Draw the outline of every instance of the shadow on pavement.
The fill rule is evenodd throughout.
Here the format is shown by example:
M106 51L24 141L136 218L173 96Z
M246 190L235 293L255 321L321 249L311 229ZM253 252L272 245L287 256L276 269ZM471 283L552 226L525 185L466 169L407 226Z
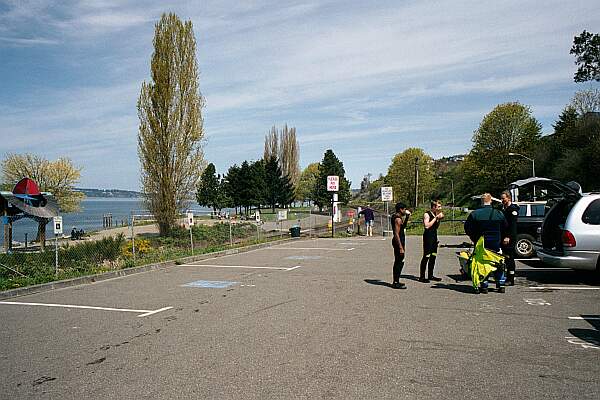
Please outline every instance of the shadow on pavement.
M388 282L382 281L378 279L365 279L364 281L369 284L383 286L387 287L392 288L392 284Z
M401 279L403 279L415 281L419 282L419 278L417 276L411 275L401 275Z
M529 261L525 264L532 268L525 270L520 270L518 266L515 274L518 280L522 281L524 277L529 283L546 284L580 284L592 286L600 286L600 274L594 271L559 270L553 271L540 263L536 263L533 261ZM536 271L535 267L545 268L544 270Z
M584 320L594 327L594 329L572 328L567 330L571 335L588 344L596 347L600 347L600 324L599 315L580 315Z
M461 284L451 284L441 283L437 283L430 287L433 289L444 289L456 291L462 293L468 294L472 294L472 295L476 294L472 286L473 285Z

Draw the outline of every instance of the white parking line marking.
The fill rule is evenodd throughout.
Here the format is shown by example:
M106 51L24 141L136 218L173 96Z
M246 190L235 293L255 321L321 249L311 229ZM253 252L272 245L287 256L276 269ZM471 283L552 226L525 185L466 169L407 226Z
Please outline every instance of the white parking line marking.
M272 247L268 248L265 248L265 250L318 250L339 251L351 251L355 249L353 248L346 249L334 248L329 248L309 247L302 248L298 247Z
M544 272L563 271L574 271L570 268L541 268L532 267L528 268L518 268L519 271L535 272L536 271Z
M288 269L286 270L289 271L302 267L300 266L296 266Z
M2 301L0 304L13 305L39 306L64 308L87 309L100 310L109 311L128 312L143 313L137 316L139 317L143 317L147 316L173 308L174 307L166 307L156 310L143 310L127 309L104 307L73 305L60 304L38 303L18 302L14 302Z
M197 267L220 268L231 268L254 269L261 269L284 270L288 270L298 268L298 266L292 268L286 267L275 267L253 266L231 265L220 265L200 264L183 264L178 266L187 267Z
M584 340L584 339L572 336L565 337L569 343L573 344L578 345L584 349L600 349L600 343L599 343L594 340L590 338Z
M539 298L535 298L537 299L524 299L525 302L530 305L550 305L552 304L548 302L543 299Z
M138 317L144 317L149 316L172 308L174 307L165 307L160 309L148 312L144 314L138 315Z
M540 289L561 290L600 290L600 287L589 287L569 286L555 287L535 286L531 286L530 289Z
M600 317L571 317L571 316L567 318L573 320L600 320Z

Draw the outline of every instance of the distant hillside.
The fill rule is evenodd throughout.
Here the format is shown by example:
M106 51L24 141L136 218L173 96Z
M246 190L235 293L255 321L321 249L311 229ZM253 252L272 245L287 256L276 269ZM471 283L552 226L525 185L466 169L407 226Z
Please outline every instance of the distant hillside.
M134 198L141 197L141 192L123 190L115 189L95 189L79 188L75 188L75 190L84 193L88 197L116 198Z

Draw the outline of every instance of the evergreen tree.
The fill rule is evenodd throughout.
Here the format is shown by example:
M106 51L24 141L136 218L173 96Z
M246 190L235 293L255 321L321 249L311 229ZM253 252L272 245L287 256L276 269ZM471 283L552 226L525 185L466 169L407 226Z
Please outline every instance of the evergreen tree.
M225 192L230 202L229 205L235 208L237 213L237 208L242 206L239 187L240 189L241 181L240 177L241 173L241 168L235 164L228 169L227 175L224 177L225 183Z
M294 193L293 186L287 176L283 174L276 158L272 156L268 159L264 165L265 173L265 202L271 207L274 213L277 205L284 207L291 203L294 199Z
M206 207L211 207L216 212L219 207L220 182L213 163L209 163L202 174L196 195L196 198L199 205Z
M247 214L250 207L254 202L254 196L253 189L251 186L252 175L253 171L252 172L250 164L248 161L244 161L241 165L238 177L238 186L237 190L239 196L240 206L244 207L244 213Z
M250 205L257 207L260 211L261 205L265 203L266 183L266 177L265 164L263 160L258 160L250 165L250 180L248 183L250 187L249 189L250 197Z
M321 210L324 205L332 203L332 192L327 192L327 177L332 175L339 176L339 187L338 198L341 203L345 204L349 201L351 196L350 189L350 182L346 180L343 164L336 156L330 148L325 152L324 157L319 166L319 177L316 182L313 192L313 201Z

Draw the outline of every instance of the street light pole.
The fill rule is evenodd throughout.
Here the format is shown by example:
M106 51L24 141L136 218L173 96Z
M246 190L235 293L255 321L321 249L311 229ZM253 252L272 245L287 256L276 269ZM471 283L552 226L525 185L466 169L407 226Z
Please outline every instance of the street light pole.
M535 161L534 159L519 153L509 152L508 155L511 156L519 156L524 158L532 162L532 177L534 178L536 177L535 168ZM535 184L533 187L533 200L536 201L536 195Z
M455 232L455 228L454 224L455 218L455 205L454 186L454 182L452 178L445 177L441 176L438 177L441 179L446 179L450 180L451 184L452 202L452 230L454 234Z
M509 152L508 155L511 156L519 156L524 158L532 162L532 177L536 177L535 170L535 160L529 157L519 153Z

